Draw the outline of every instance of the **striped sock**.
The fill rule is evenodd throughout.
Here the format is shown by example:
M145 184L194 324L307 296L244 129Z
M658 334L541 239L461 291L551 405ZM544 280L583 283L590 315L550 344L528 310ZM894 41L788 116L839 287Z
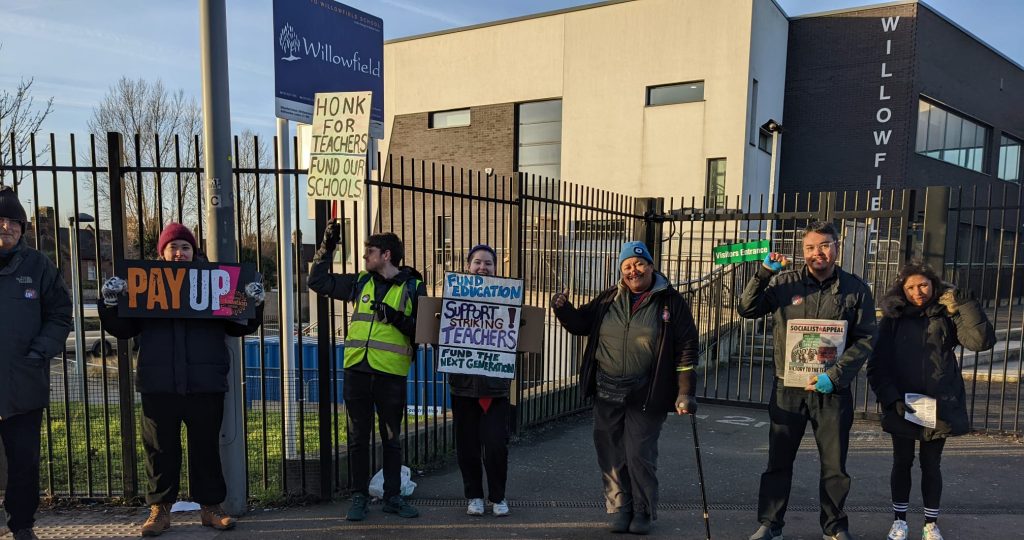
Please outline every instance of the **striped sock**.
M908 508L908 503L906 502L898 503L893 501L892 505L895 517L895 519L900 520L906 521L906 516Z
M935 509L925 507L924 509L925 519L925 523L935 523L939 515L940 510L937 508L933 508Z

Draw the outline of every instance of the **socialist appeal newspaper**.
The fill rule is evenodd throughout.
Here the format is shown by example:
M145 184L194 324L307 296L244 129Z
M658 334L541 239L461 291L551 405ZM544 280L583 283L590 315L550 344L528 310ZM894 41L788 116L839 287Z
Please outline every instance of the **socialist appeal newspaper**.
M844 320L794 319L787 322L785 349L785 365L784 386L804 388L812 377L824 372L840 358L845 348L848 322Z

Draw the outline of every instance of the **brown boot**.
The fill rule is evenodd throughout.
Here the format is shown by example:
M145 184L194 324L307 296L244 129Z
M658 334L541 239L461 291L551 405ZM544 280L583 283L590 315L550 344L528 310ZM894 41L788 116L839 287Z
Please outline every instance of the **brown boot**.
M236 520L225 512L223 510L220 505L201 505L201 525L220 530L226 530L231 529L236 525Z
M166 503L161 504L155 504L151 505L150 515L142 526L141 531L142 536L147 537L154 537L160 535L170 527L170 511L171 505Z

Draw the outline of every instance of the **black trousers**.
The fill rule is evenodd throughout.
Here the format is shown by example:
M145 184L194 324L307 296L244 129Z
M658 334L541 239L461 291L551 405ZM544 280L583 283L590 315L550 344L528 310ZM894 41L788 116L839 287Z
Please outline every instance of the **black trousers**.
M193 500L201 505L214 505L222 503L226 496L226 488L221 465L219 440L224 410L224 393L204 393L183 395L173 394L142 394L141 436L146 456L146 469L148 480L146 499L148 504L172 503L177 500L179 494L182 459L181 426L184 421L187 431L190 492Z
M635 513L648 513L655 519L658 499L658 480L656 475L658 451L658 440L663 425L667 416L667 412L644 412L635 404L616 405L594 399L594 430L593 434L598 463L601 470L607 512L631 511Z
M941 438L930 441L921 441L919 454L922 477L921 484L923 507L931 509L939 509L941 502L942 483L941 466L941 457L946 439ZM893 503L908 503L912 484L911 471L914 460L916 440L893 435L892 439L894 460L890 478L892 499Z
M848 519L844 507L851 483L846 467L850 431L853 419L853 403L849 388L828 394L806 391L800 388L786 388L777 380L769 407L770 422L768 467L761 477L758 504L758 519L763 524L775 528L783 527L791 489L794 462L808 421L813 428L820 461L819 497L820 503L820 522L823 532L830 535L848 528Z
M43 408L26 413L13 416L0 421L0 430L6 454L8 479L4 499L4 507L8 517L7 525L12 533L34 527L34 516L39 506L40 480L40 432L43 413Z
M378 418L378 431L381 441L383 458L384 498L400 494L401 482L401 425L406 411L406 378L399 376L350 370L345 370L343 391L348 421L348 449L353 491L367 494L371 475L370 462L370 441L375 410Z
M467 499L484 498L483 479L481 463L486 473L489 491L488 500L496 503L504 500L507 479L510 402L508 397L493 397L487 412L483 411L478 398L456 396L451 396L457 456L464 484L464 495Z

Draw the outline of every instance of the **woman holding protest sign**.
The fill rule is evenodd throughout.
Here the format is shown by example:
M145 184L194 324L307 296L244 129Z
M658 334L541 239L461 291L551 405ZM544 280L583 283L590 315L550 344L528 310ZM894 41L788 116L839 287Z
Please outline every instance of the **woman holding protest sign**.
M201 525L223 530L233 528L236 521L220 508L226 493L219 452L219 439L224 407L224 395L228 388L227 377L231 364L225 336L242 336L254 332L262 322L264 291L259 279L244 287L245 298L256 305L255 316L247 321L201 318L131 318L118 316L118 303L128 290L125 280L115 276L108 279L102 287L103 302L99 303L99 315L106 331L120 339L137 338L139 344L136 383L142 402L141 434L146 456L148 483L146 499L151 506L150 515L140 530L143 536L158 536L170 527L170 508L178 496L182 452L180 434L182 421L188 430L189 474L193 499L201 504ZM157 244L159 259L163 261L190 262L197 258L196 241L190 230L178 223L169 223L160 234Z
M464 495L468 500L467 515L482 516L485 510L482 467L486 472L488 491L488 500L493 504L492 511L495 516L507 516L510 511L505 495L507 477L510 406L509 396L511 379L477 375L449 374L448 378L451 394L457 456L464 484ZM486 243L472 247L467 257L466 272L474 275L494 276L496 264L496 251Z
M599 465L602 470L607 513L612 514L611 531L618 533L648 534L656 514L659 483L656 476L657 442L667 413L695 414L697 405L694 397L696 382L694 369L698 359L698 332L688 305L663 274L655 270L653 258L643 242L627 242L622 245L618 261L621 274L618 284L604 291L588 303L578 308L569 303L566 291L552 296L554 313L566 330L575 335L587 335L588 339L580 369L580 384L585 397L594 397L594 441Z
M883 408L882 427L892 438L894 460L890 479L894 521L888 536L889 540L904 540L909 537L906 517L911 487L911 473L916 441L920 441L919 458L922 475L921 484L925 521L922 536L923 540L942 540L937 522L942 488L940 461L946 438L967 433L969 426L964 383L954 349L961 346L973 351L983 351L995 345L994 330L977 301L971 299L951 285L944 283L928 266L914 263L902 268L894 284L879 303L883 314L873 352L867 366L868 380Z

